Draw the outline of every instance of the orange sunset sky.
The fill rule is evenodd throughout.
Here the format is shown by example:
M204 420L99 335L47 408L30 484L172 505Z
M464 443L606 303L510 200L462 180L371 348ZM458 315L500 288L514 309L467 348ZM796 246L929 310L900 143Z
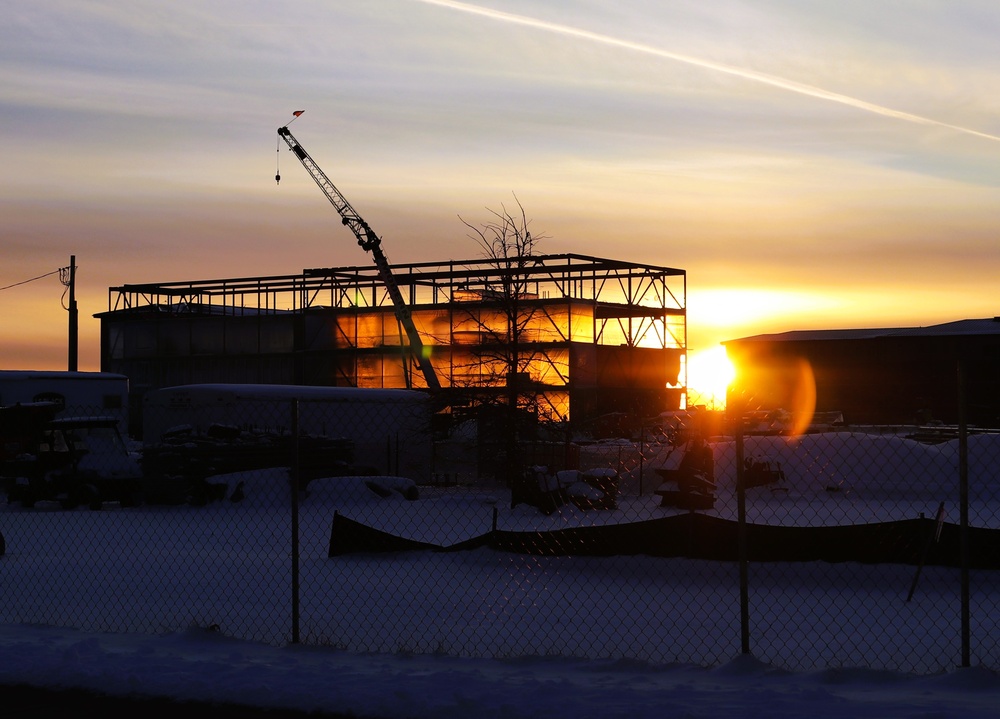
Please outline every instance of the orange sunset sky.
M293 156L278 148L275 130L303 108L293 132L380 236L392 263L476 258L481 253L458 216L476 223L517 194L546 253L572 252L684 268L688 274L690 385L699 387L697 355L728 339L795 329L922 325L1000 314L996 285L1000 267L1000 4L989 0L862 1L734 0L713 1L589 0L585 2L404 0L93 2L45 0L12 5L0 30L0 119L2 123L0 314L0 369L65 369L67 361L64 287L53 273L76 255L81 370L100 369L99 325L92 315L108 308L108 287L131 283L298 273L305 268L370 262Z

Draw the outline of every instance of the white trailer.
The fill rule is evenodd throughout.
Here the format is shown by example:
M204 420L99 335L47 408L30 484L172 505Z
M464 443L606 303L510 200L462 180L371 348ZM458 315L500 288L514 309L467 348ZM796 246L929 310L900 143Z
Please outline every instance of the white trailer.
M39 402L52 402L59 407L56 417L105 415L119 418L119 429L124 435L128 430L129 380L125 375L101 372L27 370L0 370L0 407Z
M431 425L431 404L426 393L413 390L242 384L200 384L178 386L149 391L143 398L143 443L148 447L159 444L166 434L187 430L198 435L207 435L211 427L283 433L291 432L293 400L297 400L299 433L320 437L347 439L353 444L354 463L370 467L379 474L406 476L420 482L430 477L433 448Z

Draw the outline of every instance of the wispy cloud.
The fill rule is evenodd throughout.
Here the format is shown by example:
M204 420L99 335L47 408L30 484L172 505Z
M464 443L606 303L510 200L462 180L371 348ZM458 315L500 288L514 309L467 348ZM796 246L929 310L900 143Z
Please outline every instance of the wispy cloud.
M813 98L829 101L885 117L917 124L942 128L992 141L1000 142L1000 136L902 111L790 79L671 51L571 26L517 14L500 11L454 0L415 0L422 3L446 8L505 22L659 57L766 85Z

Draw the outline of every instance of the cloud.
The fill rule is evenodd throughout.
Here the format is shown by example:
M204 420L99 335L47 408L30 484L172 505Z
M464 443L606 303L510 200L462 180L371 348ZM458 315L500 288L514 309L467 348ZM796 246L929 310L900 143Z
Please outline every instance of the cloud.
M515 24L659 57L770 86L809 97L829 101L885 117L917 124L940 127L992 141L1000 142L999 136L895 109L790 79L671 51L571 26L491 9L453 0L415 0L423 3L477 15L498 21Z

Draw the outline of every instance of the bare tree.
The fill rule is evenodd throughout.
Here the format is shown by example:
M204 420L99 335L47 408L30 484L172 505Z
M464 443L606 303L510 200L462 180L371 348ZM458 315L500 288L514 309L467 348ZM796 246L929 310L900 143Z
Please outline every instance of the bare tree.
M526 269L533 262L537 243L545 237L531 234L528 220L522 206L515 196L517 211L513 212L503 205L499 211L489 210L493 218L482 225L474 225L459 217L470 231L470 236L480 247L484 256L494 268L494 276L486 279L479 291L480 311L475 323L480 336L478 358L487 368L494 385L504 383L511 391L508 404L518 406L518 388L523 385L533 353L526 348L526 337L535 330L532 326L536 310L531 301L537 299L537 293L532 291Z
M537 288L532 285L528 269L534 262L538 243L547 237L531 232L524 208L514 195L516 209L501 205L500 210L488 210L492 218L478 226L459 217L494 269L474 291L474 307L470 306L470 320L479 337L474 352L481 375L480 385L502 390L491 397L500 404L501 430L508 483L516 483L522 471L518 446L519 438L527 427L533 427L538 418L538 394L530 379L530 364L537 358L538 322ZM490 397L484 392L479 401L489 404Z

